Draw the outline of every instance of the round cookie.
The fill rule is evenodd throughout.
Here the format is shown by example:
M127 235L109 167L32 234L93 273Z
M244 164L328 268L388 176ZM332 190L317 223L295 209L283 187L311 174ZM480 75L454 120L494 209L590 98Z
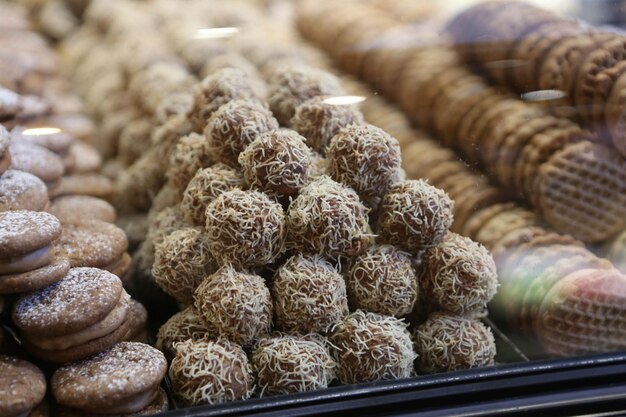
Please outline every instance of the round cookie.
M63 156L67 155L68 151L74 140L71 136L57 128L32 128L24 126L18 126L11 130L11 134L14 141L22 141L44 147L57 154Z
M59 219L63 223L68 223L92 220L97 220L109 223L115 224L116 218L116 209L108 202L100 198L83 195L69 195L56 198L52 200L48 211Z
M10 149L11 137L8 131L0 123L0 176L10 167L11 163L11 154ZM0 89L0 98L2 92Z
M53 189L51 193L52 197L54 198L65 195L85 195L102 198L108 198L112 196L114 191L114 186L110 179L100 174L92 173L86 173L82 174L76 173L61 178L58 186Z
M65 223L60 237L55 243L55 254L68 258L73 267L84 266L106 269L119 261L128 248L128 242L124 231L116 226L108 223L96 220L77 222Z
M2 395L0 395L0 415L5 416L16 416L27 415L43 400L46 390L46 380L44 374L34 365L26 361L13 357L5 355L0 355L0 385L2 388Z
M69 149L69 155L75 161L71 169L71 173L85 173L96 172L100 170L103 162L101 156L95 147L80 141L75 141Z
M163 413L169 410L169 402L167 394L163 388L159 387L156 395L153 401L146 407L136 412L125 414L112 414L90 413L80 410L59 406L57 407L55 416L60 417L129 417L150 416L154 414ZM40 417L48 417L47 415ZM38 417L36 416L28 416L31 417Z
M12 211L0 212L0 259L3 260L21 256L45 247L49 245L61 235L61 225L57 218L48 213L23 210Z
M35 176L25 172L9 169L0 176L0 212L12 210L27 210L40 211L44 210L49 201L48 192L46 185L42 180Z
M161 352L143 343L129 342L121 342L90 358L64 366L56 370L51 380L51 388L57 402L61 405L92 413L119 414L127 414L139 411L151 404L158 395L158 388L167 371L167 361Z
M10 145L11 159L11 169L27 172L36 176L46 183L49 187L54 184L60 179L64 172L64 167L62 159L56 154L49 150L40 146L24 142L15 141Z
M4 275L0 275L0 294L9 294L30 292L44 288L60 280L69 272L70 264L68 260L60 257L55 257L51 263L42 267L27 272L15 274Z

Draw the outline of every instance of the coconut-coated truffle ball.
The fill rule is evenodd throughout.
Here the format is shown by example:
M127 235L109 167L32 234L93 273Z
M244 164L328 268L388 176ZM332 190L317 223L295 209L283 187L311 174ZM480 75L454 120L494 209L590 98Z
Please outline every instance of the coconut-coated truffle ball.
M418 364L418 370L422 372L431 373L458 370L493 365L496 352L495 342L491 330L478 320L461 316L438 312L431 314L427 320L414 330L415 347L419 357Z
M330 96L344 95L338 79L333 75L325 71L302 65L291 65L285 68L282 68L274 72L269 82L268 95L267 99L271 110L282 125L287 126L294 115L297 107L305 101L314 97L323 95Z
M337 183L325 175L303 187L296 199L292 201L288 209L286 219L290 243L298 249L307 253L318 253L331 258L337 258L341 256L354 256L359 254L370 244L371 238L369 231L367 210L354 190L344 185Z
M331 140L341 129L350 125L359 125L364 123L363 115L355 106L349 105L339 105L326 103L328 96L318 96L305 101L296 108L295 113L291 121L291 127L307 139L307 144L312 148L322 153L324 153Z
M206 341L214 339L215 335L207 325L197 311L194 306L190 306L175 314L165 323L160 327L157 334L155 347L164 352L165 356L170 360L175 356L175 344L191 339L195 341Z
M245 346L249 346L257 339L269 333L272 321L272 302L269 290L261 277L250 273L237 271L229 266L225 266L204 280L197 288L194 296L195 300L194 305L207 324L212 327L216 335L227 339Z
M453 222L453 211L454 203L444 191L430 185L422 180L408 180L391 186L383 198L379 209L378 232L384 242L395 245L411 253L417 253L426 248L436 246L442 241Z
M181 204L181 209L189 222L198 225L206 225L206 208L216 197L225 192L238 188L244 188L244 182L243 177L239 171L221 163L218 163L207 168L202 168L197 171L194 176L189 182L183 194L183 198Z
M339 131L332 139L326 151L326 155L329 162L328 171L334 180L352 187L362 198L367 199L382 197L388 188L398 181L398 174L401 163L401 153L398 141L381 129L372 125L366 124L361 126L355 125L349 126Z
M276 260L285 251L285 215L281 205L273 201L266 195L260 192L235 189L221 194L208 205L206 212L206 227L210 249L220 266L228 264L244 268L263 266Z
M184 306L190 305L193 301L193 295L197 286L217 268L209 249L208 241L205 234L201 228L187 228L173 232L167 236L162 243L155 247L155 258L152 272L156 282L165 292L169 294L180 304Z
M414 375L413 363L417 356L413 349L413 344L405 322L399 319L374 313L358 310L346 317L335 328L329 338L330 342L334 346L335 356L338 364L337 375L342 384L349 384L406 378Z
M242 100L232 100L216 110L208 121L204 130L209 150L213 153L215 160L234 167L238 167L238 155L261 134L279 128L278 123L270 111L258 102Z
M298 335L276 334L259 341L253 350L250 361L257 378L257 384L260 389L260 396L287 394L309 391L326 388L335 377L334 370L336 364L333 360L328 349L328 342L323 336L316 334Z
M449 233L440 244L427 250L422 258L420 282L424 289L426 296L435 301L444 310L458 314L468 314L475 315L485 312L487 303L495 296L498 285L498 280L495 263L489 251L482 245L467 238L454 233Z
M345 283L341 275L332 264L318 255L305 255L299 254L291 257L277 270L272 283L272 293L274 300L276 324L280 330L291 332L311 333L316 332L325 333L348 313L348 307Z
M204 136L196 133L192 133L184 136L179 140L170 156L168 168L166 174L168 181L173 187L181 192L185 189L187 185L198 169L210 166L214 163L210 150L208 149L207 142Z
M218 110L221 106L232 101L241 99L250 101L259 100L254 87L244 70L234 68L223 68L203 79L196 90L194 98L194 105L190 116L195 132L202 132L207 122L214 112Z
M253 392L254 386L252 370L247 357L241 346L226 340L214 341L196 341L189 339L176 345L176 354L170 366L169 375L175 397L187 405L210 404L215 404L250 398Z
M244 176L248 184L252 187L278 197L284 197L295 196L308 181L311 169L312 155L311 151L305 143L305 138L300 136L297 132L285 129L281 129L261 134L239 155L239 163L242 167Z
M412 264L412 257L407 253L403 252L391 245L376 245L369 248L363 253L355 258L347 275L347 286L351 304L356 308L387 315L399 317L409 314L412 310L418 296L418 283Z

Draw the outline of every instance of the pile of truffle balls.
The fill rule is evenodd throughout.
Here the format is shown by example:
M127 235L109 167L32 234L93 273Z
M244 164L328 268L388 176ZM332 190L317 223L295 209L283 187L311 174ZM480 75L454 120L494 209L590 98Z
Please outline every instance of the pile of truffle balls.
M335 381L350 384L410 377L414 375L490 365L494 363L495 347L491 331L479 320L497 289L496 269L490 254L480 244L450 232L453 204L446 193L421 180L404 180L398 140L365 121L356 107L336 104L331 98L345 95L336 76L304 65L287 65L273 68L262 96L259 81L237 68L224 68L211 74L199 83L188 119L194 130L178 142L178 168L181 173L204 157L204 164L187 181L179 202L152 215L148 237L155 246L152 273L157 284L177 301L181 310L159 329L157 344L171 362L169 373L176 398L184 404L216 403L260 396L293 393L324 388ZM180 153L186 144L193 143L194 152Z

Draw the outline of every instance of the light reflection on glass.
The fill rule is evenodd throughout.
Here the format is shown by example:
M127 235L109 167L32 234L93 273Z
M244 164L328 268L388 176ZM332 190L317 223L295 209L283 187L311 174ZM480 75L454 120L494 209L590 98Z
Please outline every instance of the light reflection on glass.
M563 98L567 96L567 93L561 90L549 89L551 90L540 90L524 93L520 95L521 99L527 101L544 101L555 100Z
M323 100L324 104L335 105L352 105L360 103L366 100L366 97L360 96L337 96L333 97L330 97Z
M212 28L198 29L193 36L194 39L214 39L227 38L233 36L239 32L239 28L233 27L223 27L221 28Z
M61 132L61 129L60 129L56 127L40 127L36 128L28 128L21 132L24 135L33 136L37 136L50 135L55 134Z

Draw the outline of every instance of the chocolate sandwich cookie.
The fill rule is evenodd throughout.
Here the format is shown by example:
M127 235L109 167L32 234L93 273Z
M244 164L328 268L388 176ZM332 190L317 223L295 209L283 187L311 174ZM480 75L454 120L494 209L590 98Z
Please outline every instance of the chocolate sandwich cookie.
M0 176L10 167L11 163L11 156L10 147L11 137L8 131L0 123Z
M110 179L100 174L92 173L88 173L84 174L74 174L62 177L58 186L52 193L53 198L66 195L87 195L102 198L108 198L112 196L114 189L113 184Z
M54 255L52 243L61 233L61 226L59 221L53 216L47 213L20 210L0 213L0 294L7 294L31 291L42 288L61 279L69 269L69 262L63 258Z
M126 415L139 412L154 403L161 394L159 386L167 371L167 361L160 351L143 343L131 342L121 342L90 358L59 368L52 377L51 382L52 391L57 403L66 408L88 414L109 415Z
M119 265L128 247L128 242L123 230L112 224L96 220L65 223L60 237L55 243L56 253L69 259L73 267L92 267L104 269L110 271Z
M73 157L74 163L71 172L74 173L87 173L99 171L102 166L102 158L96 148L86 143L79 141L75 141L71 146L69 150L69 156Z
M106 271L94 268L72 268L63 279L43 289L20 298L14 305L12 315L13 321L20 330L24 346L34 356L47 361L61 363L79 360L99 352L123 339L129 328L129 310L130 298L124 290L118 277Z
M45 377L41 371L34 365L26 361L13 357L5 355L0 355L0 416L12 417L31 416L31 412L42 402L46 391L46 382Z
M123 414L111 414L89 413L84 411L66 407L58 407L56 410L56 417L129 417L148 416L168 411L169 405L167 394L163 388L158 388L158 392L153 402L143 409L133 413Z
M13 141L10 146L11 160L11 169L18 170L30 173L41 179L46 185L49 190L54 188L64 172L64 165L62 159L56 154L43 147L22 141Z
M49 201L47 188L45 184L42 180L35 176L26 172L9 169L0 176L0 212L12 210L26 210L41 211L45 209Z
M51 127L35 127L17 126L11 130L11 133L13 140L18 142L22 141L44 147L57 154L62 157L67 155L74 140L71 136L57 128Z
M57 217L63 223L68 223L93 220L98 220L114 224L116 221L116 210L110 203L105 200L96 197L77 195L70 195L56 198L52 200L48 211Z

